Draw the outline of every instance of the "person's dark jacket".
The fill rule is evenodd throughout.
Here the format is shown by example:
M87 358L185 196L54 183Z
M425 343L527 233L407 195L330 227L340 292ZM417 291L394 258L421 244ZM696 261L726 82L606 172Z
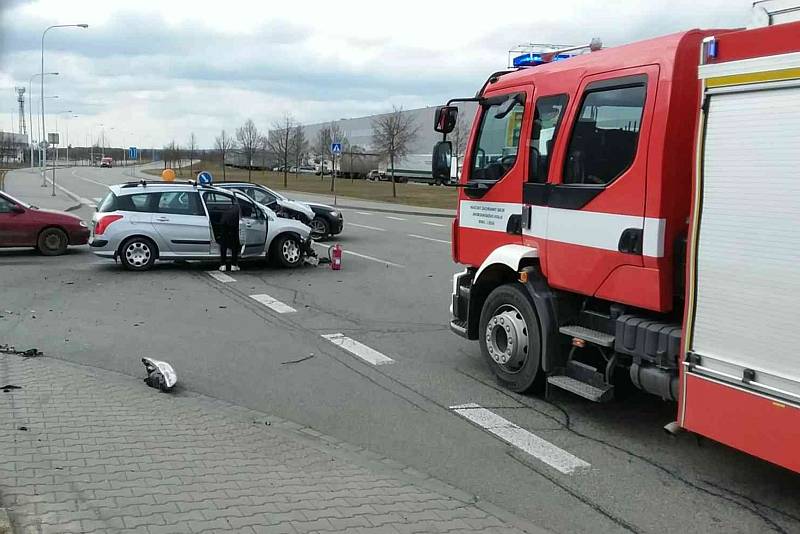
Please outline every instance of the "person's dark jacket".
M220 214L220 235L223 240L229 243L234 243L238 241L239 237L239 230L240 208L238 204L234 204Z

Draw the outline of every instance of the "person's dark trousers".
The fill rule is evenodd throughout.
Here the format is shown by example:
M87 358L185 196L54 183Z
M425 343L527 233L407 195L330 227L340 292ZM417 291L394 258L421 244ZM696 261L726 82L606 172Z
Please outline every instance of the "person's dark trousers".
M227 270L230 270L231 265L238 265L238 259L240 247L238 233L234 235L228 234L221 236L220 242L221 260L221 264L225 266ZM228 261L228 257L227 253L229 248L231 252L231 261Z

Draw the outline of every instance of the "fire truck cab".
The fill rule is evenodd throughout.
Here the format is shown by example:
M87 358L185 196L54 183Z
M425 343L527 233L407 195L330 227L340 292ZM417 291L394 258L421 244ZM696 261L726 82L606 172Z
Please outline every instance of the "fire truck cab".
M452 258L467 268L453 278L451 330L479 342L484 357L500 382L513 391L562 389L597 402L610 401L620 380L679 404L679 424L800 471L800 360L792 349L794 305L800 294L800 175L800 22L749 30L693 30L608 49L597 46L530 54L519 68L493 74L473 99L455 99L437 111L435 129L445 136L434 148L433 173L450 176L447 134L457 117L456 101L473 100L479 103L463 163L458 208L452 231ZM726 405L740 393L768 412L765 402L781 406L775 420L752 408L754 428L764 433L764 421L794 423L790 430L776 431L785 444L772 448L739 438L742 421ZM721 411L710 416L709 405Z

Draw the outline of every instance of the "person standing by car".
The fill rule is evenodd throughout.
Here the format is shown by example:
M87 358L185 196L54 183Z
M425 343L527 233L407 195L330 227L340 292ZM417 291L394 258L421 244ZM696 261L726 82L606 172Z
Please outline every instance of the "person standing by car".
M240 248L239 224L241 211L238 203L233 203L226 208L221 214L219 222L220 226L218 239L220 247L221 260L220 271L239 271L238 260ZM231 260L228 259L228 249L231 253Z

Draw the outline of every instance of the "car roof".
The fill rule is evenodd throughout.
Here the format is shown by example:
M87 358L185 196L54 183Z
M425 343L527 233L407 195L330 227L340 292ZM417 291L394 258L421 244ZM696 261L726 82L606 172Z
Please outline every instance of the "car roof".
M185 182L165 181L153 181L141 180L137 182L129 182L108 187L116 196L134 194L146 192L167 192L192 190L209 191L213 191L229 193L217 187L204 185L189 181Z

